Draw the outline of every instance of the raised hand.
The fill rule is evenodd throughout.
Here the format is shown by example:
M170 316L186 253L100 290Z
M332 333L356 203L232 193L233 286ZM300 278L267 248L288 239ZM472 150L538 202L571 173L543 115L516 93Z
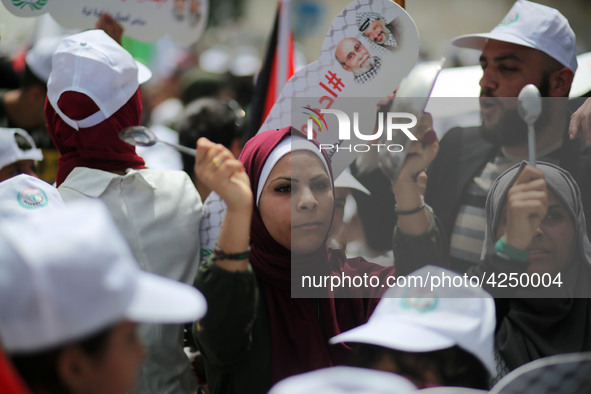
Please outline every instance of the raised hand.
M216 144L204 138L200 138L197 142L197 150L194 170L197 177L220 196L226 204L229 210L241 209L252 210L253 196L250 186L249 179L244 170L242 163L235 159L232 153L221 144Z
M417 178L420 173L426 169L436 156L439 148L439 143L432 126L433 122L432 117L429 113L424 113L416 127L415 135L419 141L412 141L406 148L407 156L402 168L396 181L393 185L395 189L401 189L416 183Z
M396 210L398 214L398 227L404 233L410 235L421 235L429 229L431 219L425 209L417 209L424 205L423 198L426 187L426 175L424 171L436 156L439 148L439 144L432 127L432 116L426 112L417 125L415 133L418 141L414 141L406 146L407 156L405 161L396 181L392 182L392 189L396 199Z
M227 206L225 217L216 243L217 247L225 253L234 254L241 254L248 250L250 227L253 205L253 195L248 177L241 162L235 159L231 152L222 145L213 143L205 138L200 138L197 142L196 160L194 169L196 176L223 199ZM248 267L248 257L241 260L229 259L216 259L215 264L228 271L246 271Z
M569 135L570 139L574 139L578 137L583 138L585 141L587 146L591 146L591 99L587 99L571 117L569 128Z
M505 241L510 245L519 249L526 249L531 242L541 222L546 214L548 206L548 201L547 188L543 171L530 166L526 166L508 192L506 203L506 208Z

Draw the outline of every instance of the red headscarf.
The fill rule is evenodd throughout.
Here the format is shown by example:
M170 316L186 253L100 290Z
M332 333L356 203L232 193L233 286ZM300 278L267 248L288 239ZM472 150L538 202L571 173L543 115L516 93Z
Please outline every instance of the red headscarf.
M361 291L353 295L361 298L328 298L329 293L327 288L322 298L291 298L292 265L297 272L304 272L308 275L362 275L366 272L370 275L386 276L393 274L394 267L383 268L360 259L347 260L342 252L330 251L325 247L305 256L293 254L276 241L267 230L262 220L260 213L255 203L251 228L251 249L250 262L260 285L269 315L271 338L271 379L273 383L292 375L341 363L345 360L348 348L343 345L328 346L328 340L339 333L366 322L379 298L365 299L360 297L380 297L382 289L367 292ZM262 169L269 155L281 141L291 135L305 136L294 128L289 127L261 133L250 139L243 149L239 159L244 165L251 182L251 189L256 192ZM330 161L326 156L326 160L330 167Z
M26 387L19 375L16 372L0 348L0 388L2 389L2 393L7 394L29 394L30 392Z
M142 111L141 95L139 89L128 102L109 118L92 127L75 130L63 121L46 99L45 110L46 118L51 138L61 155L59 159L56 181L57 187L61 184L75 167L86 167L108 171L124 170L128 168L145 168L145 161L135 153L135 147L122 141L119 137L119 132L126 127L139 125ZM72 119L77 120L83 119L99 110L96 104L87 96L81 93L70 91L62 93L58 101L58 105L62 112Z

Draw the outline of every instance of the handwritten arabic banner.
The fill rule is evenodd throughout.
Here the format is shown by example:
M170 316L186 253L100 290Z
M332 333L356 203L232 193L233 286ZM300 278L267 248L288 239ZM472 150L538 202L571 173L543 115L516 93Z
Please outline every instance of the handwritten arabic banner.
M286 84L259 132L291 125L305 132L311 112L322 121L313 123L314 134L321 144L334 144L338 139L338 127L331 127L334 116L321 114L321 109L338 109L348 113L356 112L360 114L359 127L366 134L371 134L374 126L378 100L394 91L416 63L419 51L419 36L415 23L402 7L389 0L357 0L346 7L335 19L325 37L319 59L296 73ZM349 165L354 156L336 153L332 157L333 170L336 176ZM354 137L349 141L342 141L340 146L344 148L349 144L361 142ZM352 98L365 98L351 108ZM319 125L326 125L328 121L328 127L321 129Z
M208 12L208 0L202 0L58 0L2 0L2 3L8 11L17 16L24 17L35 17L49 12L55 20L65 27L75 29L84 29L93 28L99 16L105 12L109 13L124 27L126 36L144 42L153 42L167 34L176 42L189 45L197 41L205 28Z

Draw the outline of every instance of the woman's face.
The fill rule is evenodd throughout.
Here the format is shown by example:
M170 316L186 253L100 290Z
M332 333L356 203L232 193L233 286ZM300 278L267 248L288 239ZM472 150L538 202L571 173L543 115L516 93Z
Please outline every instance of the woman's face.
M536 233L527 249L529 258L528 273L537 273L541 274L545 273L556 274L566 265L573 246L575 233L574 228L573 219L562 203L551 190L548 190L548 209L547 214L540 224ZM502 212L496 234L498 239L505 233L506 217L507 211L504 203L501 213Z
M323 246L332 220L334 199L330 179L321 160L313 152L303 151L295 151L281 158L272 170L263 188L259 203L259 209L264 224L271 235L276 241L295 254L304 254L312 252Z

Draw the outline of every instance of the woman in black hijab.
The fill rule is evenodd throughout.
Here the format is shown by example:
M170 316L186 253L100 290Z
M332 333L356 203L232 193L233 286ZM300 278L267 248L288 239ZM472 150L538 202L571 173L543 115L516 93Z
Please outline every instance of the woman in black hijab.
M496 347L501 375L535 359L559 354L591 350L591 245L587 236L581 196L578 186L569 173L551 164L538 162L535 168L524 162L509 169L496 180L487 197L486 208L487 226L483 254L485 261L472 274L497 272L497 285L500 272L515 272L517 277L530 280L530 286L522 287L523 281L511 292L501 294L499 287L489 289L496 296L511 297L497 299L497 324ZM552 286L532 286L531 281L543 276L553 282Z

